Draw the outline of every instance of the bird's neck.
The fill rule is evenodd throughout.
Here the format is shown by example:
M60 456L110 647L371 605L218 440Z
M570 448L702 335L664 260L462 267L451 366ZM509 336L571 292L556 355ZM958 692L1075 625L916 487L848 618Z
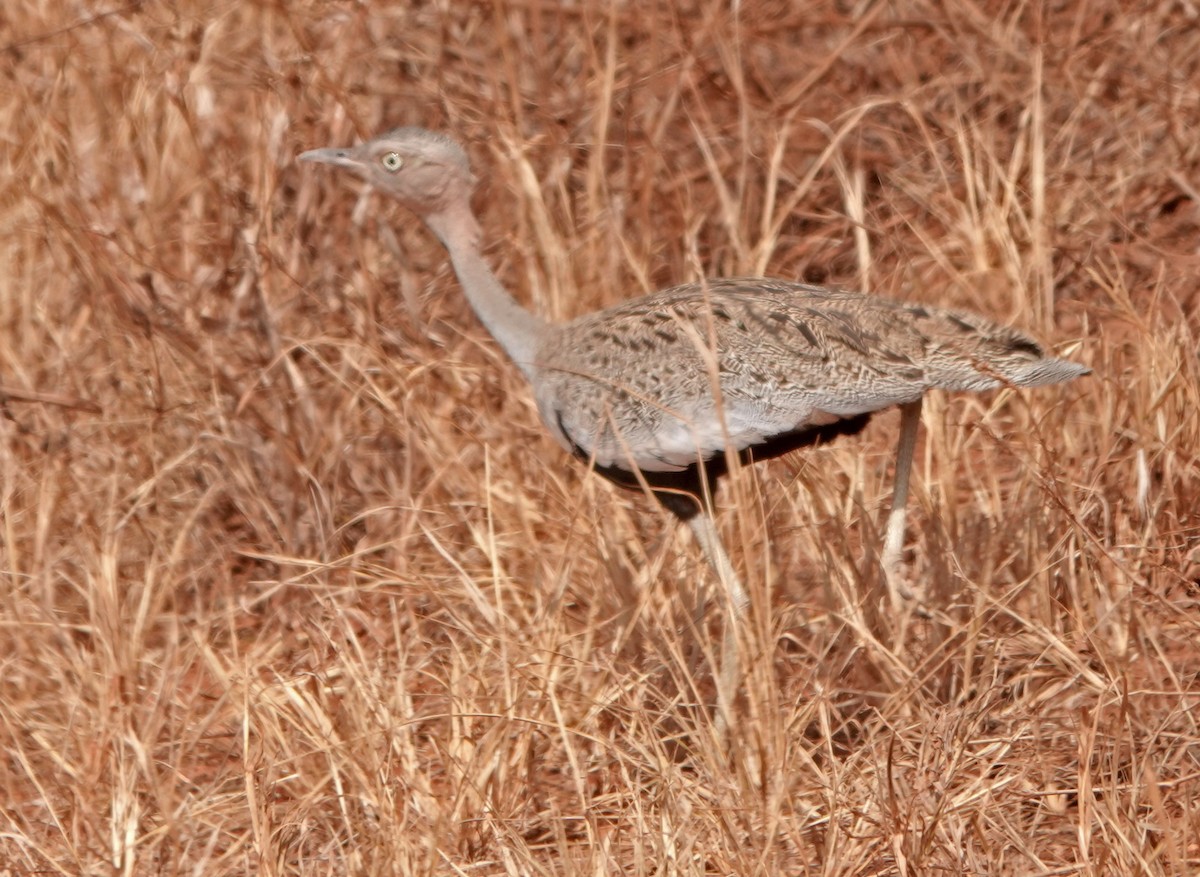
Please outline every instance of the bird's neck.
M481 230L468 205L456 202L440 212L426 216L426 223L446 247L456 274L470 304L484 326L527 377L532 379L538 342L546 323L519 304L501 285L481 253Z

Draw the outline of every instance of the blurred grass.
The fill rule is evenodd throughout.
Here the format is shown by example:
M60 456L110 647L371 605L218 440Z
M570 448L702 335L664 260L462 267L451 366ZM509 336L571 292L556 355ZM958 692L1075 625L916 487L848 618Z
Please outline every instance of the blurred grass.
M1197 520L1200 32L1189 3L931 4L772 3L580 4L40 4L25 0L0 16L4 125L0 164L0 873L91 874L1184 874L1200 864ZM694 549L650 503L589 478L542 434L526 387L467 311L440 248L399 208L293 162L302 148L351 142L397 123L447 129L466 141L482 183L476 200L499 276L532 308L562 319L698 275L765 272L975 310L1037 332L1096 371L1074 387L929 400L908 544L911 573L932 597L931 617L891 617L865 572L888 494L895 415L880 416L863 437L743 472L722 496L724 531L755 598L751 662L730 752L718 748L706 712L716 628L694 622L709 579Z

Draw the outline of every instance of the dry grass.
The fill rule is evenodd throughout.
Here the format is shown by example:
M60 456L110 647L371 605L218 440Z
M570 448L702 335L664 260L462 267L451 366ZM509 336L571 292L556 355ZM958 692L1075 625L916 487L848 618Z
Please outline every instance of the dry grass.
M4 118L0 184L0 875L67 875L1182 874L1200 869L1200 367L1200 28L1192 2L934 3L554 3L58 3L15 0L0 18ZM918 459L909 566L936 608L930 617L889 615L867 569L887 499L895 414L880 416L863 437L743 472L723 495L723 528L755 597L746 685L729 753L717 745L707 710L720 614L692 623L709 582L697 551L650 503L590 478L542 435L526 387L466 310L440 248L401 210L293 159L302 148L352 141L399 122L449 129L467 141L483 183L477 199L500 277L540 312L566 317L703 273L769 272L974 309L1037 331L1096 372L1073 387L931 400Z

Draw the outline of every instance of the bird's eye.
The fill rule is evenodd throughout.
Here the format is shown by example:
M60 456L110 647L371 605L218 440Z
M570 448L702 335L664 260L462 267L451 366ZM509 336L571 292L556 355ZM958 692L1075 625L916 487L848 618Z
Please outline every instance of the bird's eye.
M403 164L403 160L399 154L395 152L389 152L382 156L381 163L386 170L393 173L399 170Z

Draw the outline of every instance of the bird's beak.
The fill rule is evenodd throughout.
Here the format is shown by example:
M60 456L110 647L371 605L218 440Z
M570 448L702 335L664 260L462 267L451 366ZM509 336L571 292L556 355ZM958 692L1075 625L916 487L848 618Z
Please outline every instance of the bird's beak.
M322 148L303 152L297 157L301 161L305 161L325 163L337 166L351 168L357 167L358 163L353 150L346 148Z

